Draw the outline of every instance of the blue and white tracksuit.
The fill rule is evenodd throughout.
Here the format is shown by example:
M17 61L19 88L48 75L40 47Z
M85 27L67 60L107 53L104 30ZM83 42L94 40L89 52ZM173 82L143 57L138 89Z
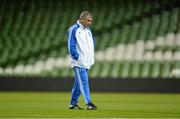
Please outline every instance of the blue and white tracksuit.
M75 74L75 78L74 83L72 90L72 95L70 103L70 105L75 105L78 103L78 99L81 93L83 95L85 103L87 104L87 103L91 102L89 86L88 77L88 70L94 63L94 52L95 40L92 35L90 28L89 28L84 27L78 20L77 23L70 27L68 31L68 47L69 53L71 57L71 65L74 70Z

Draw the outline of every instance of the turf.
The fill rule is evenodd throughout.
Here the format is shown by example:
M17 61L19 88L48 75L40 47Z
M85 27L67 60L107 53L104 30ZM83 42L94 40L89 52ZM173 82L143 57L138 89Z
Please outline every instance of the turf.
M21 118L21 117L25 118L29 117L34 118L42 117L40 118L54 118L58 117L71 118L110 118L108 117L115 118L135 118L133 117L140 118L180 118L180 94L167 94L133 93L92 93L92 98L94 103L98 105L99 109L97 110L68 110L70 94L69 92L64 93L60 92L0 92L0 118L6 118L4 117L15 118ZM79 105L85 108L85 105L83 101L82 97L80 97Z

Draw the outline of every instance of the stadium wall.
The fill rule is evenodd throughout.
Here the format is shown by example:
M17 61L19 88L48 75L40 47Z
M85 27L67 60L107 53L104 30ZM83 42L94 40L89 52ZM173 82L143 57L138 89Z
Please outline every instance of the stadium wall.
M121 79L103 78L91 78L90 81L90 85L91 91L96 92L150 92L179 93L180 91L180 80L178 79L136 79L138 78L132 79ZM0 77L0 91L71 91L71 88L73 84L73 78L41 78L33 77L29 78L25 77L18 78L20 77Z

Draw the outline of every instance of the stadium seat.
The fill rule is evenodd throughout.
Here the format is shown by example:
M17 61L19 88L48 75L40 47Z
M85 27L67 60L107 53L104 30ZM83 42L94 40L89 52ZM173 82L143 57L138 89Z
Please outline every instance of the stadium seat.
M0 75L9 76L9 75L16 76L47 76L72 77L73 73L66 59L68 55L67 44L67 29L77 20L82 9L92 9L93 18L92 31L95 36L97 41L95 51L96 63L89 72L91 77L103 77L126 78L145 78L170 77L170 72L175 68L179 68L180 52L180 24L179 17L180 11L177 0L170 1L166 0L164 1L160 0L148 1L141 0L135 1L131 0L123 1L124 0L106 1L101 0L95 1L87 1L77 0L73 1L59 0L50 1L46 0L35 1L37 0L23 1L14 0L10 5L7 1L0 1L0 51L1 55L0 60Z

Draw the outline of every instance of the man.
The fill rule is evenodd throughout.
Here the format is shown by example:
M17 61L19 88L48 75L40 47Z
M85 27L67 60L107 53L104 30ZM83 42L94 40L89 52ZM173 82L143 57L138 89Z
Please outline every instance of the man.
M74 71L75 76L74 83L72 90L72 95L69 109L82 109L82 108L78 106L78 100L80 95L82 94L85 102L87 106L87 110L96 110L97 108L97 106L96 106L91 102L89 85L88 78L88 71L94 63L94 52L95 40L92 35L92 33L89 27L91 25L92 21L92 17L91 13L87 11L83 11L81 14L77 23L71 26L68 31L68 47L69 53L71 57L71 65Z

